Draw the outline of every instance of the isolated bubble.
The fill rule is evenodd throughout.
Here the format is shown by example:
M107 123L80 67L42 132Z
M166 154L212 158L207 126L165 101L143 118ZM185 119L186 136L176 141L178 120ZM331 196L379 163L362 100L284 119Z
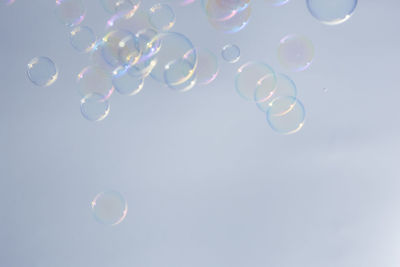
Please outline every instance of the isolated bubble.
M126 95L130 96L134 95L138 93L143 89L144 83L144 79L145 78L141 77L129 75L128 70L128 68L120 67L118 67L115 71L114 69L113 78L113 84L116 91L122 95Z
M214 81L217 76L219 71L218 60L214 53L207 49L201 48L196 48L197 58L197 67L195 71L196 72L197 80L197 84L202 85L206 85Z
M94 93L88 95L81 99L81 112L84 118L90 121L100 121L107 117L107 114L108 116L110 110L110 106L108 100L106 99L101 95Z
M309 39L304 36L300 35L288 35L281 40L278 49L278 58L283 67L291 71L302 71L308 68L311 64L314 57L314 47L312 43Z
M238 94L243 98L250 101L254 101L255 91L259 85L260 81L263 81L263 86L267 89L274 90L276 86L277 80L274 70L266 64L259 62L248 62L239 68L235 78L235 88Z
M86 10L84 4L82 0L56 0L56 4L55 13L58 19L64 24L71 27L76 26L81 23L84 19L86 12Z
M83 69L77 76L78 90L79 94L83 97L94 94L101 95L104 99L108 99L112 95L114 88L112 84L112 80L111 73L105 69L99 66L88 66Z
M267 4L269 4L273 6L281 6L286 4L291 0L265 0Z
M96 36L93 30L90 28L86 26L76 26L70 33L70 42L73 48L77 51L81 53L89 52L95 47L96 43Z
M292 134L299 131L303 127L305 119L305 110L303 104L297 99L293 97L287 96L289 97L279 97L274 99L270 104L266 114L268 123L273 130L279 133L284 134Z
M307 6L309 11L312 15L314 17L321 22L325 24L332 25L336 25L342 23L346 21L351 17L354 12L357 5L358 0L307 0Z
M174 26L176 18L175 19L175 14L173 10L170 6L166 4L162 4L158 3L151 7L149 11L149 21L152 26L156 29L162 31L167 31L171 29Z
M56 66L54 62L47 57L41 56L40 57L36 57L31 60L27 65L27 73L28 77L33 84L43 87L48 86L54 83L57 79L58 75L58 71Z
M228 33L235 33L243 29L248 23L249 22L252 11L251 5L247 5L244 9L240 9L236 11L230 16L221 20L222 19L212 19L210 18L208 19L211 25L216 29L223 32Z
M297 98L297 88L295 84L291 78L284 74L277 74L277 82L276 87L271 90L270 86L265 86L262 79L259 83L256 89L255 94L255 99L257 106L261 111L266 112L268 109L271 102L275 99L279 97L290 97Z
M227 44L222 48L221 55L224 60L230 63L236 63L240 58L240 48L237 46L233 44Z
M91 204L92 211L94 216L97 221L103 224L108 225L116 225L122 222L125 218L127 214L128 208L127 202L122 194L116 191L105 191L107 192L102 192L97 195L94 199Z

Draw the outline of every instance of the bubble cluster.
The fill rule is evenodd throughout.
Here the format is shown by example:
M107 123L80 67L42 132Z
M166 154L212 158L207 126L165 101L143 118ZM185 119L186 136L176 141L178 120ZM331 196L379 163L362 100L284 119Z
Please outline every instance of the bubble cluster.
M354 12L357 5L358 0L334 0L336 1L328 0L306 0L308 9L312 16L321 22L328 25L335 25L340 24L346 21L351 17Z
M165 4L161 4L159 3L150 8L149 13L149 20L151 24L156 30L163 31L167 31L171 29L174 26L176 18L175 19L175 14L173 10L169 5Z
M64 24L71 27L79 25L84 19L85 18L86 10L85 6L82 0L56 0L56 2L55 13L58 19Z
M50 58L42 56L40 56L32 59L27 65L27 74L30 81L35 85L43 87L48 86L54 83L57 79L58 75L58 71L56 66L54 62Z
M81 53L85 53L89 52L95 47L96 43L96 36L93 30L90 28L86 26L78 26L71 30L70 35L70 41L71 45L77 52Z
M314 47L312 43L309 39L302 35L287 35L280 41L278 49L278 58L283 67L288 70L297 72L302 71L308 68L311 64L313 60L314 56Z
M122 194L116 191L106 191L100 193L95 197L91 203L92 212L96 220L100 223L106 225L114 226L120 224L125 218L127 214L128 208L127 202Z
M221 55L223 59L229 63L236 63L240 58L240 49L237 45L231 44L227 44L222 48Z

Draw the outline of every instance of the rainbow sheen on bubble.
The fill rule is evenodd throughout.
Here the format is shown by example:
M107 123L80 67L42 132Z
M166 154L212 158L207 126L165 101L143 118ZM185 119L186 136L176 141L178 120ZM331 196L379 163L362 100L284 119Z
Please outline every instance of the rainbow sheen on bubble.
M292 134L297 132L304 126L305 118L305 110L303 104L297 99L293 97L288 96L286 97L279 97L274 99L269 105L269 107L266 113L267 121L271 128L276 132L282 134Z
M106 99L101 95L94 93L92 94L86 95L85 97L81 99L80 107L82 116L89 121L95 122L96 121L101 121L107 117L109 113L110 109L110 106L108 100Z
M128 18L132 17L140 6L141 2L141 0L99 0L102 5L105 11L111 14L117 14L126 18Z
M77 75L78 93L82 96L80 97L85 97L93 94L102 96L102 98L107 99L111 96L114 90L114 86L113 88L111 73L107 70L99 66L87 66Z
M49 86L54 83L57 79L58 75L58 71L56 66L54 62L50 58L42 56L40 56L32 59L27 65L27 75L30 81L37 86L44 87Z
M73 27L78 25L84 20L86 12L86 9L84 4L82 0L56 0L55 14L60 21L67 26Z
M231 44L227 44L222 48L221 55L224 60L229 63L236 63L240 58L240 49L237 45Z
M311 41L306 37L302 35L288 35L281 40L278 49L278 59L282 66L288 70L297 72L302 71L308 68L311 64L313 60L314 56L314 47Z
M217 30L226 33L236 33L240 31L247 26L248 23L250 19L252 13L252 9L250 4L247 5L246 5L241 9L239 8L226 17L222 19L213 19L209 17L208 20L211 25Z
M120 67L119 67L113 71L113 84L116 91L122 95L130 96L135 95L140 92L143 88L144 84L144 77L129 75L128 68Z
M76 27L70 31L70 35L69 37L71 45L77 52L82 53L87 53L89 52L95 47L96 43L96 36L93 30L90 28L86 26L78 26Z
M268 65L264 63L260 62L248 62L240 67L237 72L235 79L235 87L236 91L240 96L246 100L251 101L255 101L255 92L261 80L263 82L263 86L267 89L272 91L276 88L277 80L276 75L273 69Z
M335 25L340 24L348 20L353 14L356 8L358 0L306 0L308 9L312 16L321 22L328 25Z
M286 4L291 0L265 0L267 4L274 6L281 6Z
M260 80L255 92L255 101L258 107L261 111L266 112L269 107L271 102L275 99L279 97L290 97L297 98L297 88L294 82L291 78L284 74L276 74L277 82L276 87L271 90L270 86L265 86L262 79Z
M95 219L102 224L113 226L120 224L125 218L127 214L128 208L127 202L122 194L116 191L106 191L100 193L95 197L91 203L91 208Z
M165 4L158 3L151 7L148 14L150 23L156 30L163 31L167 31L171 29L174 25L176 20L175 14L173 10L169 5Z
M197 80L197 84L201 85L205 85L209 84L213 81L215 80L218 75L219 71L218 59L214 53L208 49L202 48L196 48L197 58L197 67L195 71L196 78Z

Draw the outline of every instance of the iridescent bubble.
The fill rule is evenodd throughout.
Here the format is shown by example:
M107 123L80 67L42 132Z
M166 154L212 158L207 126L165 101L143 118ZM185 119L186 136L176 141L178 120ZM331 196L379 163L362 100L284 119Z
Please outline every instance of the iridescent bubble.
M284 134L292 134L299 131L303 127L305 119L305 110L303 104L297 99L293 97L288 96L286 97L279 97L274 99L270 104L266 114L268 123L273 130L279 133Z
M0 5L4 5L8 6L12 5L15 1L16 0L0 0Z
M217 76L219 71L218 60L214 53L207 49L201 48L196 48L197 58L197 67L195 71L196 72L197 80L197 84L202 85L206 85L214 81Z
M106 99L101 95L94 93L88 95L81 99L81 112L84 118L90 121L100 121L107 117L107 114L108 116L110 110L110 106L108 100Z
M224 21L228 20L232 18L237 14L246 9L250 4L250 0L203 0L202 3L207 16L209 20L214 21Z
M172 61L165 66L164 77L165 84L172 89L179 91L186 91L189 89L186 85L186 81L190 80L194 75L194 71L196 67L192 65L194 64L187 57L183 57L176 60ZM194 86L190 87L191 88Z
M116 191L106 191L98 194L94 199L91 204L91 208L94 216L97 221L103 224L108 225L116 225L122 222L125 218L127 214L128 208L127 202L122 194Z
M130 96L134 95L138 93L143 89L144 83L144 78L130 75L129 76L128 69L129 68L119 67L115 70L114 69L113 78L113 84L116 90L116 91L122 95L126 95Z
M96 36L93 30L90 28L86 26L76 26L70 33L70 42L73 48L77 51L81 53L85 53L89 52L95 47L96 43Z
M162 31L167 31L171 29L174 26L176 18L175 19L175 14L173 10L170 6L166 4L162 4L158 3L151 7L149 11L149 21L152 26L156 29Z
M59 20L64 24L71 27L76 26L82 22L85 16L86 12L86 10L84 4L82 0L56 0L56 4L55 13Z
M54 62L47 57L41 56L40 57L36 57L31 60L27 65L27 75L31 82L36 85L43 87L48 86L54 83L57 79L58 75L58 71L56 66Z
M121 15L126 18L128 18L132 17L140 6L141 2L141 0L100 0L101 3L105 11L111 14L117 14Z
M260 80L256 89L255 94L255 99L257 106L261 111L266 112L268 109L271 102L275 99L279 97L290 97L297 98L297 88L295 84L292 79L290 79L287 75L283 74L277 74L277 82L276 87L271 90L270 86L265 86L262 79Z
M302 71L308 68L311 64L314 57L314 47L312 43L309 39L304 36L300 35L288 35L281 40L278 49L278 58L283 67L291 71Z
M277 80L276 75L274 71L271 67L266 64L259 62L249 62L239 67L235 80L235 88L238 94L243 98L250 101L255 101L255 91L259 85L260 81L262 81L264 88L272 91L276 88Z
M266 4L269 4L273 6L281 6L286 4L291 0L264 0L268 3Z
M99 66L88 66L83 69L77 76L78 90L79 94L83 97L94 94L97 95L101 95L104 99L108 99L112 95L114 88L112 84L112 80L111 73L105 69Z
M358 0L307 0L307 6L309 11L312 15L314 17L321 22L325 24L332 25L336 25L342 23L346 21L351 17L354 12L357 5Z
M252 10L251 5L247 5L244 9L240 9L239 11L235 11L232 15L227 18L222 19L213 19L209 18L209 21L212 26L216 29L223 32L228 33L235 33L243 29L248 23L249 22Z
M240 58L240 48L237 46L233 44L229 44L227 45L226 45L222 48L221 55L224 60L230 63L236 63Z
M148 44L149 47L154 47L154 44L161 44L156 46L158 49L154 52L157 63L153 69L151 73L151 77L160 82L164 82L164 72L167 65L174 61L185 57L185 61L186 59L195 70L197 62L197 57L196 52L191 42L188 38L183 35L179 33L169 32L164 32L166 33L161 33L155 36Z

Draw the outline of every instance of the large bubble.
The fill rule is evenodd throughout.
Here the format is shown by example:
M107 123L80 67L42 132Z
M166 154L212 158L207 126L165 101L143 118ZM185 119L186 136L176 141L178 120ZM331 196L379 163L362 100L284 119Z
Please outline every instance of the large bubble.
M357 5L358 0L307 0L307 5L308 9L312 15L314 17L321 22L325 24L332 25L336 25L342 23L346 21L351 17L354 12Z
M50 58L42 56L40 56L32 59L27 65L27 75L30 81L35 85L43 87L48 86L54 83L57 79L58 75L58 71L56 66L54 62Z
M94 199L91 204L92 211L94 216L97 221L103 224L112 226L120 224L125 218L127 214L128 208L127 202L122 194L116 191L105 191L107 192L102 192L97 195Z
M288 35L281 40L278 49L278 58L282 66L291 71L302 71L308 68L311 64L314 57L314 47L312 43L309 39L304 36L300 35Z
M56 0L56 4L55 13L58 19L64 24L71 27L76 26L81 23L84 19L86 12L86 10L84 4L82 0Z

